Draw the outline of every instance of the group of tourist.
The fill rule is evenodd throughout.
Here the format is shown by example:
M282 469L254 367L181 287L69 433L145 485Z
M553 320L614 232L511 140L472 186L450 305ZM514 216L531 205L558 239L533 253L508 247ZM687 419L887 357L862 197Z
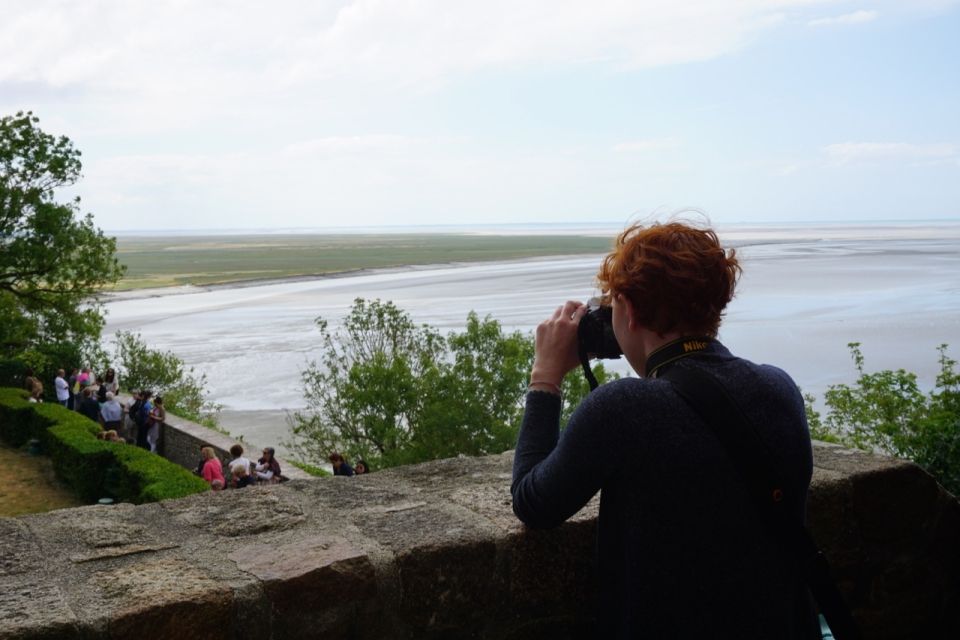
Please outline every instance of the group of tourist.
M195 472L209 483L212 490L219 491L225 488L239 489L256 484L272 484L281 482L283 478L279 462L276 458L274 447L263 448L262 456L255 463L245 457L242 445L236 443L230 448L231 460L226 464L227 474L225 476L223 465L212 446L201 446L201 458Z
M135 391L129 408L118 400L119 382L115 370L110 368L101 376L95 376L89 368L72 369L68 378L64 369L59 369L54 380L57 402L67 408L76 411L101 425L97 438L101 440L134 444L156 453L160 436L160 426L167 419L162 396L156 395L150 390ZM255 484L279 483L284 478L273 447L265 448L256 463L245 457L242 445L236 444L230 448L231 459L226 465L226 472L213 447L205 445L200 448L201 457L195 473L205 479L214 491L230 488L242 488ZM341 453L333 452L328 456L335 476L348 476L363 475L369 472L368 464L362 459L351 465ZM44 386L31 370L27 370L24 386L30 393L29 402L43 402Z
M279 462L276 458L274 447L263 448L262 455L255 463L245 456L243 446L235 443L230 449L231 460L224 465L218 457L213 447L205 445L200 448L201 457L195 471L196 475L203 477L210 485L213 492L225 489L239 489L256 484L272 484L284 481ZM363 475L369 472L368 463L359 459L353 467L339 452L332 452L329 457L335 476L348 476Z
M97 437L103 440L135 444L156 453L160 435L160 425L164 422L166 415L162 397L149 390L134 392L133 401L128 408L119 401L119 380L114 368L109 368L101 375L94 375L89 367L73 368L67 377L65 369L59 369L53 383L58 403L85 416L101 425L102 430ZM33 370L27 370L23 386L30 392L29 402L43 403L44 385L34 374Z

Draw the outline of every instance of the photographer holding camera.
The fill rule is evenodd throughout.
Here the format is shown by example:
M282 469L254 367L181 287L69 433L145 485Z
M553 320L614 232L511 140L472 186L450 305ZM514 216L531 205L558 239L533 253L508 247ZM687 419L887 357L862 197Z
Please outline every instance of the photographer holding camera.
M794 531L802 531L807 491L812 473L812 450L801 393L783 370L737 358L715 338L741 270L734 250L723 250L713 230L673 222L627 228L602 264L598 276L604 307L593 311L580 302L568 302L537 327L535 360L513 467L513 506L518 518L532 528L560 526L601 490L598 541L599 565L598 636L624 638L820 638L820 632L808 588L807 566L794 554ZM625 378L600 386L585 398L560 434L561 386L564 376L589 356L604 356L603 328L584 331L584 326L604 323L638 377ZM750 447L729 446L722 429L712 429L713 414L729 414L723 429L744 427ZM755 467L776 477L771 491L754 491L761 475Z

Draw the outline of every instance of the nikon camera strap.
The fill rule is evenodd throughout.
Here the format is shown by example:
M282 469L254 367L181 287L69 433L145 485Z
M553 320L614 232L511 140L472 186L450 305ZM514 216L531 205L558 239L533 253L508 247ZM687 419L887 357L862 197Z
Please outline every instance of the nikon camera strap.
M708 373L690 368L668 367L659 370L668 358L662 358L661 363L652 371L648 360L648 375L656 371L657 377L668 380L682 398L686 400L715 434L742 477L753 500L772 534L785 541L785 546L798 563L811 593L836 640L859 640L862 636L831 576L828 562L805 526L790 516L785 505L793 502L792 496L784 496L785 489L771 457L754 425L727 392L721 383ZM689 352L672 359L693 354Z

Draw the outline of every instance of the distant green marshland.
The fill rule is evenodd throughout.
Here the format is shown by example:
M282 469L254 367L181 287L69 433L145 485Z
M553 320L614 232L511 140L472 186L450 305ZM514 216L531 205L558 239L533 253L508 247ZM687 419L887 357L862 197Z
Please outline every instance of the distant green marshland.
M383 234L347 234L305 235L163 236L122 236L118 238L118 257L128 270L116 290L123 290L191 284L204 285L350 272L355 270L416 265L503 260L550 256L599 253L609 251L612 238L568 235Z

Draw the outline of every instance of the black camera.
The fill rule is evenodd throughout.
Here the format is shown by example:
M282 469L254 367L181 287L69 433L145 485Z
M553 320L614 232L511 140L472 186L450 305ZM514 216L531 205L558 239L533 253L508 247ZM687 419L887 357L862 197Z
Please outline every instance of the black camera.
M578 328L578 346L581 357L585 356L595 359L617 359L621 357L622 351L616 339L612 325L612 307L601 305L598 299L594 298L587 303L589 311L581 318Z

